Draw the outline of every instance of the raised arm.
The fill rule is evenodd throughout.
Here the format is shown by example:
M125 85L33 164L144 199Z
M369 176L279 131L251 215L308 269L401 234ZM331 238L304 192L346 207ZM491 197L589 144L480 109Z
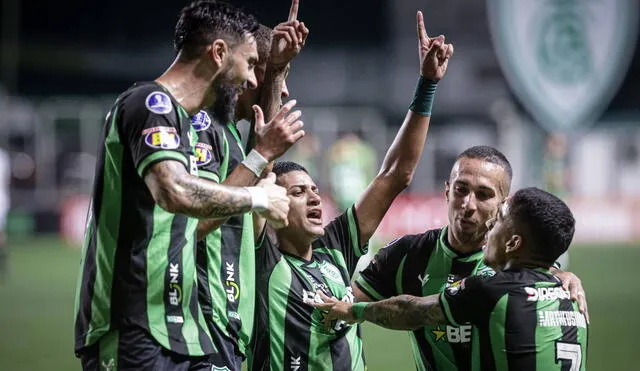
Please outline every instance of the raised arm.
M272 34L271 48L265 70L264 79L262 85L259 105L264 109L265 119L268 121L275 117L282 104L283 92L286 92L286 80L290 67L290 62L300 53L307 39L309 32L303 22L297 20L299 0L293 0L290 9L287 21L279 24L273 29ZM249 139L249 148L253 148L258 138L252 133Z
M432 106L436 85L446 72L449 59L453 53L453 46L444 42L444 36L430 39L427 35L424 25L422 13L418 11L417 18L418 45L420 61L420 75L413 101L403 123L385 157L379 173L360 197L356 203L356 211L358 218L360 234L360 241L368 241L377 228L396 196L410 184L418 162L422 154L429 126Z
M303 124L299 119L302 113L298 110L291 112L297 101L291 100L281 108L275 117L269 123L265 123L262 111L258 105L254 106L256 124L255 128L257 141L256 147L249 154L246 159L237 166L222 184L232 186L251 186L256 184L271 161L279 157L298 140L305 134L301 129ZM221 219L201 219L198 225L198 239L204 238L211 232L226 222L227 218ZM272 221L278 224L278 218Z
M407 295L402 295L376 302L354 304L341 301L335 298L330 298L318 291L320 302L307 302L311 305L322 310L328 311L327 320L339 319L352 322L357 321L368 321L383 327L396 330L414 330L432 324L447 323L440 304L438 294L425 297L419 297Z

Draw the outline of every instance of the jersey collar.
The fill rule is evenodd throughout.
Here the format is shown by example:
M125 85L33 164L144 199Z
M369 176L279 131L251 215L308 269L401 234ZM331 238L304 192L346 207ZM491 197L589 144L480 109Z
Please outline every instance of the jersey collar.
M467 262L474 261L482 259L483 255L483 251L479 250L470 254L461 254L457 252L451 248L448 239L448 230L449 226L444 226L441 230L439 235L437 247L441 249L450 259L454 260L458 260L462 262Z

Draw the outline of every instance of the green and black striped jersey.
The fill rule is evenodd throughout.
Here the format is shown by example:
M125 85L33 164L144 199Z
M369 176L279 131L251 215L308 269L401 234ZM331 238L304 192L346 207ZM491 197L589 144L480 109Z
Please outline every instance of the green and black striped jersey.
M586 370L587 340L587 325L585 317L578 309L577 303L570 300L569 292L563 289L561 282L546 269L510 269L498 273L492 277L469 277L449 287L440 296L440 303L446 318L452 324L470 323L474 325L473 342L474 359L480 360L474 364L473 370L488 371L562 371L566 370L581 371Z
M275 241L264 234L256 254L257 278L256 324L248 368L254 370L365 370L359 325L349 325L342 321L332 322L329 331L325 326L325 312L314 308L304 302L305 298L314 299L318 290L322 290L326 295L336 297L352 303L354 299L350 284L350 280L359 259L367 250L367 243L359 240L359 231L354 206L326 226L324 235L313 242L311 260L307 261L279 250Z
M197 255L200 299L207 324L210 328L214 326L220 331L211 331L212 336L221 333L227 338L216 340L223 342L232 341L241 354L246 354L252 332L254 317L255 291L255 247L253 231L253 221L250 213L245 213L228 219L222 226L211 233L204 240L199 242ZM220 124L204 109L192 118L192 124L200 137L196 147L196 153L199 176L217 182L223 182L226 178L244 159L245 155L240 136L234 123Z
M89 211L75 306L75 347L76 351L94 343L112 328L117 329L120 324L138 326L144 329L162 346L177 353L188 355L210 354L215 351L197 299L195 253L197 220L186 216L168 213L155 202L143 179L145 172L151 165L160 161L171 160L181 162L191 174L198 175L193 147L198 139L186 112L163 87L154 82L136 83L120 96L107 116L102 143L99 149L91 207Z
M378 252L366 269L362 271L355 283L366 294L375 301L403 294L418 296L427 296L441 293L444 289L460 279L473 275L493 275L494 271L484 264L482 250L468 255L460 255L450 248L447 241L447 227L415 235L408 235L394 241ZM456 371L463 370L471 370L471 343L472 325L453 326L444 324L423 327L410 333L413 355L418 370Z

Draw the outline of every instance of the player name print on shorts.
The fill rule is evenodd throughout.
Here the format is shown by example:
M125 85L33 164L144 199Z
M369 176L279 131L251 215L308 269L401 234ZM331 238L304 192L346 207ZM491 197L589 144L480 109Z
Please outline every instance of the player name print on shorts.
M492 0L487 3L488 18L494 46L499 63L509 84L521 102L540 125L551 131L568 131L595 123L613 98L627 72L636 43L639 4L638 0L572 1L530 1Z
M205 130L209 128L211 124L211 119L207 112L203 110L201 110L191 118L191 122L194 129L198 132Z
M177 149L180 145L180 138L176 131L176 129L172 127L158 126L160 127L154 127L143 130L142 134L146 145L152 148L165 149Z
M154 113L159 114L167 114L172 111L173 107L170 97L166 94L162 92L156 91L149 94L145 100L145 104L148 110Z
M202 166L208 164L212 159L212 146L205 143L198 142L195 147L196 161L197 166Z

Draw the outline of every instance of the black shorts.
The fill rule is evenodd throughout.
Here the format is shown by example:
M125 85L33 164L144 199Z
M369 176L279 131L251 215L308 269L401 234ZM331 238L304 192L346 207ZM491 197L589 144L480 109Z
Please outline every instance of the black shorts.
M220 330L215 326L208 326L215 346L218 351L219 352L210 356L210 361L213 366L212 371L220 370L221 371L240 371L244 356L239 351L235 342L220 332Z
M211 371L210 356L189 356L176 353L164 348L158 343L144 330L138 327L127 327L122 329L110 331L96 343L78 352L83 371L127 371L131 370L150 371L175 371Z

